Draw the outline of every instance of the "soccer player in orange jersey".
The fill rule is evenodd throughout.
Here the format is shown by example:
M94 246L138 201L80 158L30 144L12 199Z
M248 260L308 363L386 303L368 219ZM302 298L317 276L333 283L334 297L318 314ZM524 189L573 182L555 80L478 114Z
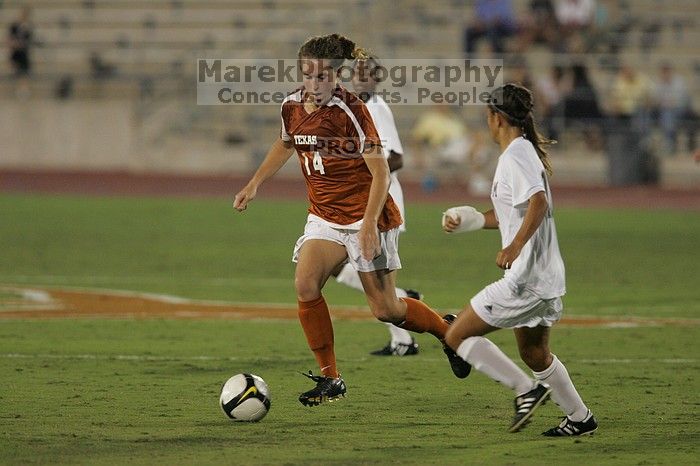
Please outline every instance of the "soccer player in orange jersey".
M321 291L333 271L347 260L358 272L371 310L378 319L418 333L428 332L442 341L451 320L441 317L421 301L409 298L397 298L395 291L395 274L401 266L398 251L398 238L402 217L388 192L390 180L389 169L374 123L364 103L337 82L338 70L345 60L366 57L366 52L344 37L334 34L308 39L300 48L298 56L303 78L303 86L287 96L281 107L281 132L253 177L235 197L233 205L236 210L244 211L262 183L276 173L296 151L311 203L306 226L294 249L293 260L296 264L295 283L301 325L319 366L321 375L308 375L317 385L298 397L302 404L312 406L344 396L346 387L336 365L333 329L328 308ZM471 366L448 347L443 346L455 375L462 378L468 376Z

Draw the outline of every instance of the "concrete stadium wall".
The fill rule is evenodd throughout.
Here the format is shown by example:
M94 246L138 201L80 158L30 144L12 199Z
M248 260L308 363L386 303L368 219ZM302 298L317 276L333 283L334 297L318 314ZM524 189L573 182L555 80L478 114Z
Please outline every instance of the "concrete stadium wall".
M29 100L10 99L0 101L0 169L42 170L121 171L140 173L220 174L245 172L251 169L252 158L246 155L246 149L227 147L221 143L158 127L158 118L153 115L145 121L140 119L136 110L137 103L130 99L116 100L73 100L63 101L33 98ZM168 114L178 110L163 106L161 113Z
M0 168L43 169L78 169L99 170L129 169L134 143L134 130L132 122L132 104L126 101L110 100L97 103L92 101L65 101L30 99L3 100L0 104Z
M219 138L203 135L193 135L184 128L179 130L169 126L170 117L178 112L178 103L164 105L144 119L140 118L136 107L138 103L130 99L73 100L63 101L33 98L29 100L0 100L0 170L117 171L139 174L221 175L240 175L254 171L275 135L266 135L252 142L235 146L227 146ZM608 160L604 153L593 154L561 153L556 158L556 184L568 186L603 186L608 184ZM700 165L690 157L665 158L660 159L660 185L668 187L697 189L700 184ZM421 181L423 173L410 164L411 147L407 147L409 158L401 177L407 180ZM281 171L292 176L300 176L297 161L293 157Z

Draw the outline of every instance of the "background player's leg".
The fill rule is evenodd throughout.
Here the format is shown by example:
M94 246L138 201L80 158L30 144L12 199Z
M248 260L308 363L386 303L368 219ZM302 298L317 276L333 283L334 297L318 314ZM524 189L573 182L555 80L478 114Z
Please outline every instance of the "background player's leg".
M323 375L327 377L337 378L338 374L334 350L334 335L328 307L321 293L322 288L334 269L346 258L345 247L331 241L314 239L305 241L299 252L295 274L295 285L299 307L298 315L310 348L313 351Z
M393 354L402 355L411 349L413 349L410 354L417 354L417 346L409 332L396 326L389 322L385 322L389 330L391 337L389 344L380 350L374 352L371 354ZM347 263L344 266L340 267L338 271L334 271L337 282L358 290L364 292L363 286L359 274L351 264ZM395 287L396 297L403 298L408 296L407 292L401 288Z
M404 329L419 333L428 332L442 340L448 327L447 322L423 302L410 298L399 299L395 292L395 272L384 269L371 272L359 272L370 308L375 316L381 321L394 323Z
M347 263L340 267L335 275L337 282L359 291L363 292L364 290L363 286L358 273L351 264Z

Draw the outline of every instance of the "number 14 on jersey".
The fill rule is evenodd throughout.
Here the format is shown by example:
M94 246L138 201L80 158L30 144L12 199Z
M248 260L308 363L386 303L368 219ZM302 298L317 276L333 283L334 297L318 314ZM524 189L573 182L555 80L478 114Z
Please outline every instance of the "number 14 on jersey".
M312 152L303 152L304 165L308 176L312 175L311 174L311 169L309 159L312 158L311 167L316 171L325 176L325 169L323 165L323 161L321 156L318 151Z

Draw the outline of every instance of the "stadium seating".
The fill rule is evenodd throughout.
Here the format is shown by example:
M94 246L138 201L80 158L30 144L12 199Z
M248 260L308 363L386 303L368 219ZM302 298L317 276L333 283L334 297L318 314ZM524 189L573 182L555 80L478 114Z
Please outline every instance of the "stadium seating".
M309 2L300 0L112 0L6 0L0 3L0 25L5 31L24 5L32 6L36 45L33 50L33 97L53 96L60 82L70 79L72 96L76 98L107 99L122 98L133 99L139 116L148 128L158 128L159 134L146 136L151 140L176 139L187 133L188 140L201 139L215 142L247 140L250 133L272 137L278 132L278 109L271 105L261 108L197 107L189 104L195 96L194 75L197 57L252 58L294 57L300 43L310 35L338 31L377 51L380 56L395 58L453 58L462 56L462 35L471 13L471 2L466 0L403 1L400 8L389 2L327 0L309 7ZM626 62L654 77L660 60L670 61L685 77L695 95L700 87L700 60L698 56L700 3L695 0L635 0L633 10L624 10L625 0L599 0L607 15L600 26L600 34L607 42L624 44L622 52L612 55L603 50L575 58L589 64L595 86L603 92L609 88L611 77L610 67L623 54ZM553 61L572 61L572 56L558 56L541 46L536 46L527 52L527 62L533 74L548 68ZM397 124L405 140L422 107L403 106L395 111ZM11 96L13 91L7 62L0 63L0 96ZM172 100L181 102L165 116L158 110ZM481 117L467 108L463 116L469 121ZM528 2L513 2L523 15ZM573 136L569 153L580 153ZM250 153L253 147L238 144L241 153ZM151 125L148 118L158 119Z

